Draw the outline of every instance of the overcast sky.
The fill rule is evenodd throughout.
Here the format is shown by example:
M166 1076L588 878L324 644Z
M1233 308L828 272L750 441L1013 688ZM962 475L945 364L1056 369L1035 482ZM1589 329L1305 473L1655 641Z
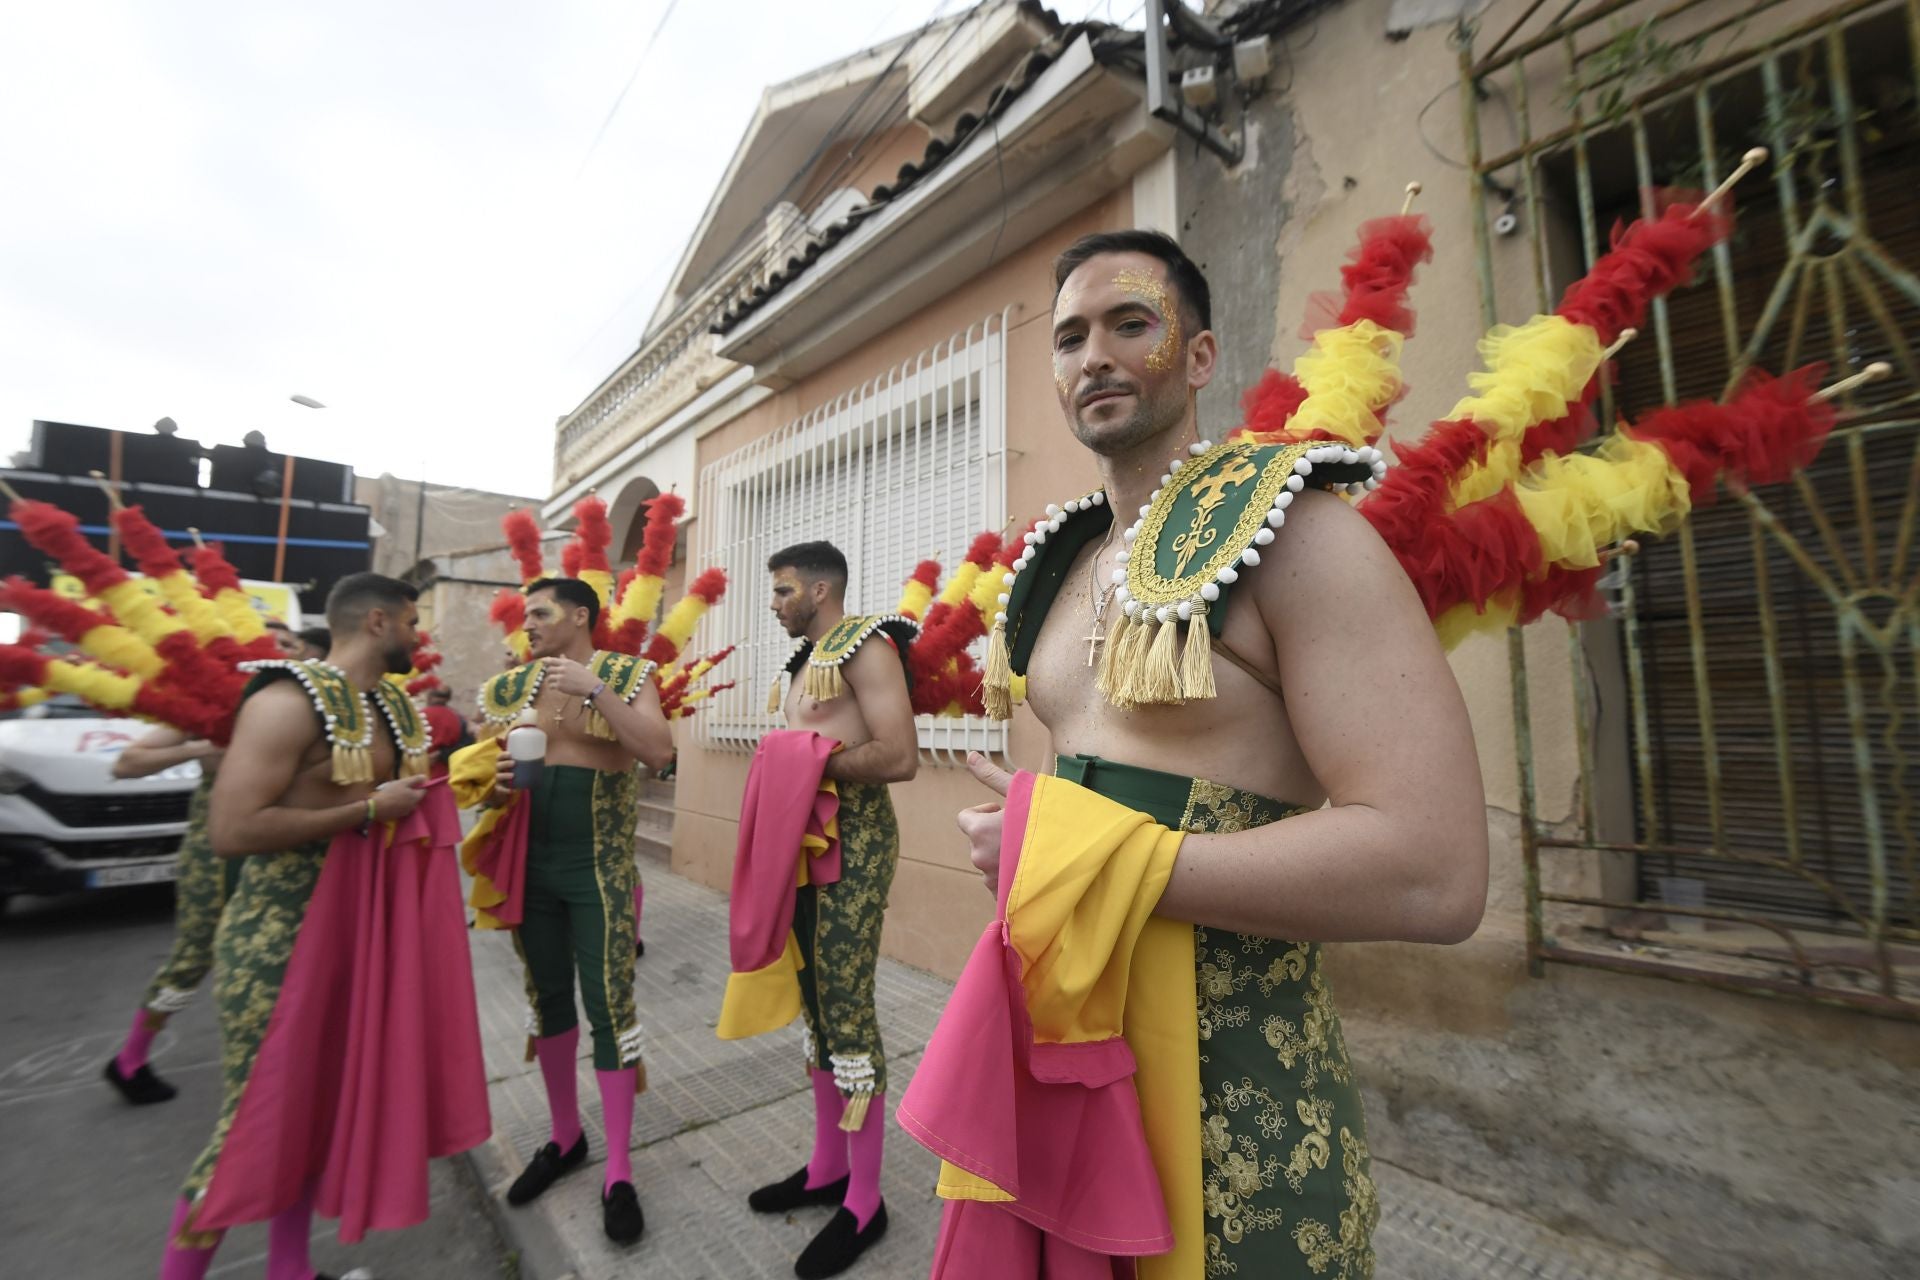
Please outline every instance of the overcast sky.
M251 0L0 0L0 456L26 446L34 418L143 430L165 414L203 443L231 443L258 427L275 448L402 475L545 497L554 423L629 353L764 88L964 6L963 0L462 0ZM1063 17L1135 11L1135 3L1055 3ZM641 70L596 149L595 137L637 65ZM290 404L296 392L325 402L323 411Z

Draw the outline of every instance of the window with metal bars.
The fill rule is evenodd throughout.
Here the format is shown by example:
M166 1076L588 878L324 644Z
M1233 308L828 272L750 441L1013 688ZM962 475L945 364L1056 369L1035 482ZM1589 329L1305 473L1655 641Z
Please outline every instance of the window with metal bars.
M710 633L744 639L737 657L740 685L719 695L694 721L697 740L717 748L747 748L780 719L765 712L766 689L779 676L794 647L768 609L765 565L772 552L794 543L822 539L835 544L849 560L848 611L868 614L892 611L916 562L936 556L951 573L976 532L999 528L1005 519L1004 315L996 314L702 469L700 485L704 559L727 566L737 585L716 609ZM921 745L955 762L968 750L1003 749L1005 729L982 720L921 718Z

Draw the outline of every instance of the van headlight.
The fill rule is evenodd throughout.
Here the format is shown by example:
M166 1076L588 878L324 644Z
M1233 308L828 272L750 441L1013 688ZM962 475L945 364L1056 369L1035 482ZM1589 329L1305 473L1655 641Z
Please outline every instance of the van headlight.
M32 781L26 774L0 764L0 794L9 795L18 793L30 785Z

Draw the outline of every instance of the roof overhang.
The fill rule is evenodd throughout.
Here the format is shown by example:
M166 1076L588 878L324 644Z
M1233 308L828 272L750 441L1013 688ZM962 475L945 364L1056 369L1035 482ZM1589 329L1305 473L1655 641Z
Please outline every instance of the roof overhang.
M754 367L755 380L772 387L788 386L912 315L929 301L977 276L990 260L1020 248L1098 198L1119 187L1172 144L1173 131L1146 113L1141 81L1100 64L1085 36L1071 45L999 119L996 128L984 128L934 172L859 226L721 340L719 355Z

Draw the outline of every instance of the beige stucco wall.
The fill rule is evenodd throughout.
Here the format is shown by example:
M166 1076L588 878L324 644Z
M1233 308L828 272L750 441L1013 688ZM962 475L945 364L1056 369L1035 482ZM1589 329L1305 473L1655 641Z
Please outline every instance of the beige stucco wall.
M1128 224L1132 200L1124 190L1098 202L887 333L704 436L698 444L701 467L925 349L990 312L1010 306L1007 343L1008 511L1027 512L1098 483L1092 463L1071 439L1057 410L1046 330L1051 311L1050 258L1079 234ZM986 796L965 771L928 760L913 782L892 789L902 832L901 860L891 897L883 946L888 955L949 976L956 974L991 913L991 901L969 864L952 815ZM701 748L683 728L673 855L674 870L719 889L728 885L748 756ZM1046 733L1023 707L1011 730L1011 756L1025 768L1046 765ZM765 582L754 566L731 566L735 591L764 591ZM856 610L891 606L896 584L887 584L885 599L849 600Z

